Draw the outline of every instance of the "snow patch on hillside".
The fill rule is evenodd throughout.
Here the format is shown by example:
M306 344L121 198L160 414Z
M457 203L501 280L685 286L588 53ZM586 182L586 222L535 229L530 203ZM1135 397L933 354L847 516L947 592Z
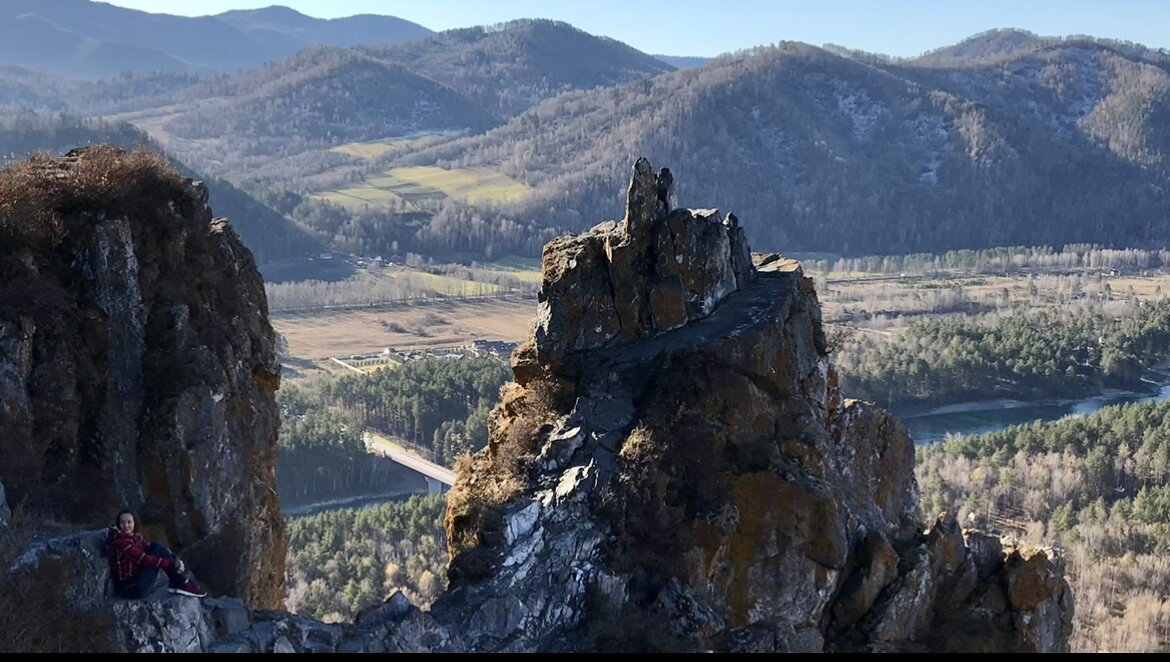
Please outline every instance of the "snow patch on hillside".
M835 97L838 111L847 116L852 124L854 137L859 140L863 140L868 137L877 123L888 111L885 106L873 100L863 89L849 85L842 81L836 81Z
M755 105L748 111L755 130L751 133L754 139L750 141L742 141L737 144L738 159L755 167L775 168L782 180L791 181L804 172L804 166L796 156L797 146L797 139L780 127L783 123L779 118L772 116L768 108Z
M823 74L811 74L806 77L810 92L826 106L835 106L837 111L849 121L854 138L859 141L867 139L881 118L889 114L888 107L872 98L865 88L841 79Z
M922 149L922 156L920 164L918 178L921 183L932 185L937 184L939 171L945 159L949 146L949 119L942 115L924 112L920 112L914 116L910 123L913 133Z

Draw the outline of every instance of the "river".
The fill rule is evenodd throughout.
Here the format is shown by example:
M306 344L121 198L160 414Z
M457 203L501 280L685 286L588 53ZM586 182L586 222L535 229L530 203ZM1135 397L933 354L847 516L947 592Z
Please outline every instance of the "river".
M1037 420L1050 421L1070 416L1080 416L1093 413L1106 406L1127 403L1163 401L1170 398L1170 383L1159 386L1158 391L1143 393L1116 391L1072 401L1054 401L1032 402L1009 400L994 400L959 403L936 408L924 413L906 415L894 412L903 422L917 445L924 445L944 439L947 434L980 434L1000 430L1013 425L1030 423ZM282 509L284 517L301 516L341 508L360 508L387 502L405 500L414 495L427 494L425 486L401 489L382 494L334 500Z
M1162 385L1154 392L1140 393L1117 391L1073 401L1055 401L1029 402L1009 400L997 400L963 403L941 407L922 414L898 415L906 426L917 446L941 440L948 434L971 435L997 431L1013 425L1030 423L1037 420L1052 421L1071 416L1081 416L1093 413L1106 406L1129 403L1162 401L1170 397L1170 384Z
M428 494L425 485L421 488L404 488L374 495L367 495L335 499L308 504L303 504L290 507L282 507L281 514L285 517L300 517L343 508L350 509L357 509L397 501L404 501L413 496L424 496Z

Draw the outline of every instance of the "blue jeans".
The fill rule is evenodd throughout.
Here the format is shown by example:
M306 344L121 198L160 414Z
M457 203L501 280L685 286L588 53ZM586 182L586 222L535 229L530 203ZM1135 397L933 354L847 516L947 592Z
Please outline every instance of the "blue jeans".
M132 582L120 591L122 596L129 599L138 599L151 595L159 576L160 568L143 566ZM151 542L148 547L147 554L170 560L171 564L165 571L171 586L176 586L184 581L184 577L174 567L176 559L175 555L159 542Z

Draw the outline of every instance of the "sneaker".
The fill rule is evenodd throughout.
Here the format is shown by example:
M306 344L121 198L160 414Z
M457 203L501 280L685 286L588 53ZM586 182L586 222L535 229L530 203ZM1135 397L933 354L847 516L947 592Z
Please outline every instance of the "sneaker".
M207 592L192 579L188 579L180 584L170 587L169 589L170 593L199 598L207 597Z

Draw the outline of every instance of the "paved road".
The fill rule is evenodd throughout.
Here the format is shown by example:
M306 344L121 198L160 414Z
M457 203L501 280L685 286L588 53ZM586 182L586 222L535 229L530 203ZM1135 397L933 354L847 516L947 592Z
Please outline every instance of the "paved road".
M436 480L448 486L454 485L456 475L451 470L431 462L410 451L398 444L391 438L381 433L372 430L368 430L362 435L368 449L381 453L396 462Z

